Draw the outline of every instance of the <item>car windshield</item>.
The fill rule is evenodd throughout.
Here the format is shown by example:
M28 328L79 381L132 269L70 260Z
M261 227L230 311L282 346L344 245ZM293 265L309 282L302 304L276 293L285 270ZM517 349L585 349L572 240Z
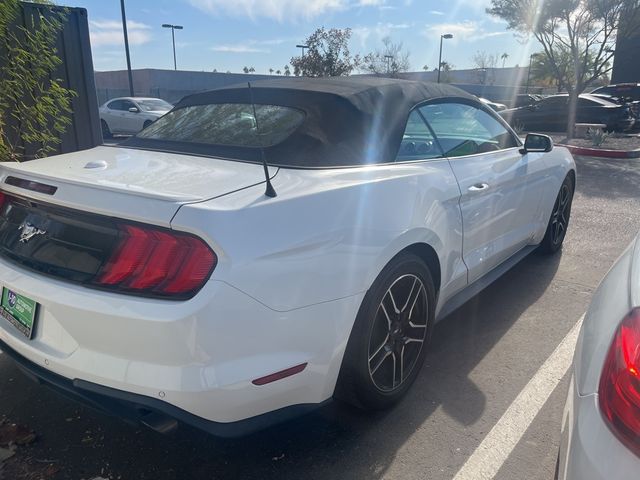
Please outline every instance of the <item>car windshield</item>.
M245 147L267 147L275 145L286 139L303 121L304 113L294 108L272 105L255 105L255 115L252 104L232 103L188 106L172 111L138 134L137 138L176 142Z
M136 100L136 102L143 111L158 111L169 110L173 108L171 104L163 100L159 99L146 99L142 100Z

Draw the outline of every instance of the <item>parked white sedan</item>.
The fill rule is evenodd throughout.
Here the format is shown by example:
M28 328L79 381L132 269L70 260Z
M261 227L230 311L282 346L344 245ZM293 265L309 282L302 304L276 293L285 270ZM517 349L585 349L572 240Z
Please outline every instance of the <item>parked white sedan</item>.
M159 98L131 97L123 97L110 100L101 106L99 110L103 138L110 138L115 134L126 134L131 135L139 132L172 109L174 106Z
M419 374L433 325L537 247L549 253L560 249L567 229L575 183L575 163L566 148L554 148L549 137L529 134L524 145L501 118L472 96L450 86L369 77L320 79L289 78L223 88L186 97L169 113L124 143L20 164L3 163L0 169L3 195L0 213L0 282L1 290L0 347L40 379L92 403L165 432L181 420L220 435L238 434L316 407L336 396L368 409L386 408L399 400Z
M637 478L640 471L640 236L627 249L610 270L596 291L585 317L576 347L569 392L563 418L557 477L563 480L611 480Z

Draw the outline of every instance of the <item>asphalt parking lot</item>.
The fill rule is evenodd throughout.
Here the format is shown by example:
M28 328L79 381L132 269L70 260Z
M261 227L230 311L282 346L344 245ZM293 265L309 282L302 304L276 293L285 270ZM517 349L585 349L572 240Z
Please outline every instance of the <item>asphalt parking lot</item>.
M504 459L491 465L497 479L553 479L561 418L569 376L562 370L549 380L550 397L540 397L541 408L511 441L494 430L514 402L582 316L600 279L634 236L640 222L640 162L578 158L578 183L570 227L563 251L552 258L533 253L485 291L441 322L436 328L424 369L406 399L391 411L371 416L336 403L304 418L241 439L222 441L185 427L167 436L126 424L74 404L25 378L5 355L0 354L0 416L35 430L38 440L16 450L16 455L5 462L0 478L89 479L98 476L115 479L300 479L384 478L395 479L447 479L482 478L469 458L483 462L482 449L492 437L498 440L488 446L502 451Z

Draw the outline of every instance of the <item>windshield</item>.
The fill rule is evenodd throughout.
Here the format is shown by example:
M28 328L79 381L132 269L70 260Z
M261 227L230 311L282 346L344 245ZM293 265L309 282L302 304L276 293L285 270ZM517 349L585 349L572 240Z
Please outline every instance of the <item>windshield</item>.
M137 138L166 141L202 144L247 147L269 147L282 142L301 124L305 114L299 110L287 107L272 105L255 105L257 123L252 104L227 103L190 106L177 109L169 113L138 134Z
M163 100L159 99L146 99L142 100L136 100L136 102L143 111L148 111L169 110L173 108L171 104Z

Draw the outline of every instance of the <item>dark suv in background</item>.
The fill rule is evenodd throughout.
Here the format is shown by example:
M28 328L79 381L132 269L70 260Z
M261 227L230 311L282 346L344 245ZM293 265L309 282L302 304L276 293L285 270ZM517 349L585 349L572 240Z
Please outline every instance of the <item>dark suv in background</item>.
M636 83L625 83L621 84L616 84L597 88L590 93L596 94L601 94L614 97L630 99L632 101L640 101L640 84Z
M597 88L590 93L603 97L610 97L610 101L620 104L625 104L629 105L636 120L634 130L640 129L640 84L636 83L621 83Z

